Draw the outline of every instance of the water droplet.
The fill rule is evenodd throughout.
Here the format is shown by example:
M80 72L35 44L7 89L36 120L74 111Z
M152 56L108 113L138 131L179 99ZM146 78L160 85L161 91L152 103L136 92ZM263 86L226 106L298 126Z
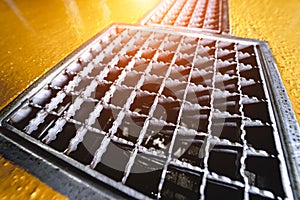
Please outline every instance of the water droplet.
M37 194L36 190L32 192L30 196L31 199L33 199L37 198L38 194Z

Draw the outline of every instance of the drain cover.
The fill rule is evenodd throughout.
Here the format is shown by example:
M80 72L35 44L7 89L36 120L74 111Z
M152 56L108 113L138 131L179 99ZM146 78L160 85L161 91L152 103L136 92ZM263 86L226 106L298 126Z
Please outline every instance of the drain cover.
M3 132L8 132L7 136L17 135L81 170L85 173L136 198L214 199L224 195L231 199L246 199L293 198L287 167L285 158L280 137L284 132L285 125L281 125L277 107L273 107L273 92L269 86L269 76L271 68L270 62L263 59L268 52L266 44L259 41L216 35L194 34L186 32L176 32L172 29L162 29L123 25L112 25L50 72L45 77L14 101L2 114L1 126Z
M146 25L151 25L175 27L188 27L192 31L205 31L217 33L230 33L229 23L228 8L228 4L227 0L164 0L155 8L147 15L141 20L141 24Z

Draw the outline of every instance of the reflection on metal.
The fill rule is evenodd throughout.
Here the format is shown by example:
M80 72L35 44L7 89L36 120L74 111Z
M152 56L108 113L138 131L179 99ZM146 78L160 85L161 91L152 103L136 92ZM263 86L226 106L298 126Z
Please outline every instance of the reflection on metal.
M281 108L280 102L288 99L274 99L274 88L282 87L277 71L265 42L218 35L195 34L172 28L150 28L141 26L113 25L88 42L78 51L47 74L3 111L1 121L2 131L9 137L18 136L69 164L89 175L135 198L214 199L221 196L225 196L231 199L284 198L294 199L290 183L298 180L286 171L296 166L292 160L286 163L282 147L281 136L298 132L297 128L293 129L286 127L296 127L293 120L284 123L285 113L278 114L282 108L288 111L290 105ZM292 149L286 148L287 153Z
M22 13L16 5L13 0L4 0L7 4L13 11L18 18L26 28L32 32L36 32L35 31L31 26L24 16L23 15Z
M153 26L163 26L189 28L190 31L205 31L217 33L229 33L230 31L229 25L228 8L228 4L227 0L164 0L154 9L146 16L141 20L141 24Z
M70 22L71 27L73 28L78 38L81 38L82 32L84 31L84 27L78 6L76 0L63 0L66 12L67 15Z
M99 5L100 9L101 7L102 13L101 11L102 15L103 21L110 21L110 18L111 12L107 4L107 0L100 0Z
M0 200L15 199L39 199L60 200L67 200L68 198L58 193L48 186L40 181L36 178L31 176L26 170L22 169L0 156L0 169L1 167L0 175L1 179L0 186L1 190L0 196ZM2 145L1 143L1 147L3 147Z

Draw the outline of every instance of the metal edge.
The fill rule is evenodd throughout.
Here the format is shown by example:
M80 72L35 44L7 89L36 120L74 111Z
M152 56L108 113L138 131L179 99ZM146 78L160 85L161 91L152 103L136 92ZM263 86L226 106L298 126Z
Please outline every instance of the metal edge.
M271 124L269 124L274 130L274 135L273 133L274 140L278 153L277 157L280 162L279 165L280 173L283 189L285 192L287 200L288 199L294 199L293 196L294 196L291 188L291 178L289 174L288 173L288 169L286 160L283 148L283 144L284 144L280 136L281 134L280 125L279 127L278 121L275 115L277 108L274 106L273 101L271 94L273 93L272 89L270 86L269 75L266 71L269 67L268 63L265 62L265 56L267 56L262 53L262 46L266 43L265 41L261 41L259 45L255 46L255 50L260 73L262 78L262 82L266 82L263 84L263 88L266 96L270 119L271 119Z
M148 197L131 188L120 183L100 173L95 171L88 166L86 166L58 151L39 141L9 125L5 124L2 128L2 130L0 126L0 136L9 137L20 149L24 149L37 157L38 154L45 156L40 156L44 162L48 163L52 163L53 166L57 166L56 168L62 169L66 168L65 174L71 174L73 180L74 179L85 180L84 175L94 179L95 181L88 184L84 183L87 188L90 184L100 186L104 184L109 187L117 193L119 193L121 199L121 193L128 195L128 198L149 199ZM46 178L45 183L51 184L51 180L50 183ZM25 163L26 169L31 166ZM16 135L11 135L12 131ZM66 165L60 164L62 161ZM39 167L34 169L38 171ZM39 175L36 171L33 172ZM77 173L73 173L74 170ZM43 176L39 177L43 179Z
M288 169L288 173L291 180L291 185L295 199L300 199L300 140L300 131L298 123L290 101L282 80L274 58L269 47L267 42L260 42L260 48L263 53L261 55L269 68L265 68L266 78L268 78L267 85L268 83L268 88L271 88L271 102L276 109L275 116L276 122L281 125L277 127L279 130L282 146Z
M84 176L83 172L79 173L77 169L67 165L50 154L34 147L25 140L19 141L24 138L15 138L13 139L2 133L7 132L0 128L0 154L6 159L24 168L26 171L35 176L40 180L51 187L56 191L66 196L71 199L79 200L84 199L89 199L96 200L100 198L103 199L128 199L129 197L114 188L109 187L109 185L105 184L96 183L92 178Z
M226 34L219 34L214 32L200 31L196 31L192 29L184 27L173 26L151 25L152 26L135 25L123 23L118 23L115 25L119 26L123 26L126 28L142 29L143 30L154 31L164 33L177 34L194 37L208 37L216 40L223 39L228 40L226 41L234 42L231 40L236 40L253 45L254 43L256 44L260 44L261 40L246 38L239 37Z
M222 23L221 30L222 34L227 34L231 35L230 22L229 13L229 9L228 0L224 0L220 1L222 2L222 21L224 21L224 23Z
M161 28L178 29L189 30L190 32L197 33L210 33L221 34L221 30L220 29L216 30L210 29L201 28L187 27L181 26L177 26L158 24L148 24L144 26L147 27L154 27Z

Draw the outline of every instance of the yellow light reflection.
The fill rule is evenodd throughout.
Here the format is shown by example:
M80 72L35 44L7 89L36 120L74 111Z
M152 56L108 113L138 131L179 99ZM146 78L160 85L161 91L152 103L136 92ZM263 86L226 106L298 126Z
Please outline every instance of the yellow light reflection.
M59 200L67 200L68 198L55 191L22 169L0 156L0 200L17 199L24 199L36 200L40 199Z
M74 30L78 39L81 39L81 36L84 30L84 27L78 6L76 0L63 0L65 8L66 13L70 22L70 28L71 26Z
M30 25L26 19L26 17L25 19L22 13L16 5L13 0L4 0L10 8L16 15L26 28L31 31L34 32L34 30Z
M300 41L300 0L294 0L285 1L281 0L259 0L261 1L252 0L244 1L234 0L229 1L230 20L232 33L237 36L244 37L253 38L268 41L269 44L278 66L280 73L289 96L299 123L300 121L300 49Z
M20 1L6 0L0 2L0 22L1 26L0 37L0 96L0 109L3 107L25 89L31 82L35 80L83 43L105 27L113 22L135 23L157 4L158 0L147 1L137 0L53 0L46 3L38 0L26 0Z

